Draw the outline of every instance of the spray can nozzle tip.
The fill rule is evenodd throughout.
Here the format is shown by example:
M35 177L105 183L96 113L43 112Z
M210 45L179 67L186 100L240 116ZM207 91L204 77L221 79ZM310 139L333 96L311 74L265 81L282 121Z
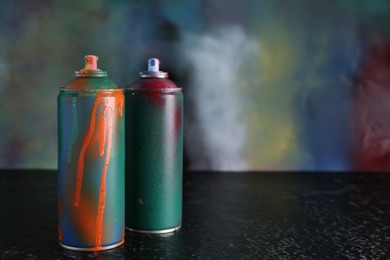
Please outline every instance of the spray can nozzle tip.
M165 72L159 70L160 61L156 58L152 58L148 59L148 69L145 71L140 72L141 79L142 78L167 78L168 76L169 75Z
M97 66L98 56L92 55L88 55L84 56L85 63L84 70L99 70Z
M148 61L148 71L158 72L159 71L159 67L160 63L159 59L155 58L150 58Z

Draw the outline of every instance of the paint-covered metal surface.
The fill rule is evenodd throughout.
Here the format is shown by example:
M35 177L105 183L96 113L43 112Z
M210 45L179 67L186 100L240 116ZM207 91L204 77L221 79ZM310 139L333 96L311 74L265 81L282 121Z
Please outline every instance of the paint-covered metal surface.
M182 206L182 184L183 130L183 97L181 89L164 76L160 77L163 73L155 73L141 72L141 78L125 89L126 113L126 227L131 230L150 233L174 231L181 226Z
M60 89L58 97L58 210L59 216L58 231L60 244L65 248L84 251L95 251L112 248L123 243L124 239L124 149L124 96L122 91L109 79L104 71L92 69L76 72L77 78L72 81L65 87Z

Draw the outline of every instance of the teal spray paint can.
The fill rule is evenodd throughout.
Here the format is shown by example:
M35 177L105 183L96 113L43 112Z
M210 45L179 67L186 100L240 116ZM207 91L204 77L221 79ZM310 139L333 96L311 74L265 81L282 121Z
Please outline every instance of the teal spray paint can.
M124 142L124 97L122 89L117 87L107 76L107 72L97 68L97 56L89 55L85 57L85 67L81 70L76 72L76 77L65 87L61 88L58 97L58 233L60 245L67 249L82 251L97 251L113 248L123 244L125 227L124 218L125 209L124 200L124 161L125 157Z
M168 78L168 74L159 70L159 59L151 58L148 62L148 70L140 73L140 79L136 81L130 86L125 88L126 120L126 189L125 193L126 207L126 228L131 231L154 234L159 234L173 232L181 228L182 216L182 168L183 146L183 100L182 89L178 87Z

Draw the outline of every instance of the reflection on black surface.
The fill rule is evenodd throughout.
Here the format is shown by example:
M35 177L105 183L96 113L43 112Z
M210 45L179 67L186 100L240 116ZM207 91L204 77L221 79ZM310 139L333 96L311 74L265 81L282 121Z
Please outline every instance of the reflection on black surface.
M283 173L214 173L208 172L186 173L184 177L184 207L182 228L178 232L168 235L145 235L126 231L126 244L116 249L99 252L75 252L60 248L57 241L57 220L56 175L54 171L43 172L39 171L2 171L0 177L0 259L197 259L278 259L282 258L339 259L344 257L351 258L386 258L390 253L390 249L387 245L390 226L390 174L375 174Z

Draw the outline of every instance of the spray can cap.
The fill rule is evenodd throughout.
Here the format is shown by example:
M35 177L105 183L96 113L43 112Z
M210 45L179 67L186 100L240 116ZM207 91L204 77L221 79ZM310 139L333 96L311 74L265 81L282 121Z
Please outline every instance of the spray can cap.
M99 69L97 65L97 61L99 60L99 57L95 55L88 55L84 56L84 58L85 63L84 68L80 70L75 73L77 77L107 77L107 72Z
M92 55L86 55L85 57L84 55L85 67L84 65L84 70L98 70L97 66L98 56Z
M148 61L148 69L149 70L140 72L141 79L142 78L167 78L169 73L161 71L159 69L160 62L159 59L155 58L150 58Z

